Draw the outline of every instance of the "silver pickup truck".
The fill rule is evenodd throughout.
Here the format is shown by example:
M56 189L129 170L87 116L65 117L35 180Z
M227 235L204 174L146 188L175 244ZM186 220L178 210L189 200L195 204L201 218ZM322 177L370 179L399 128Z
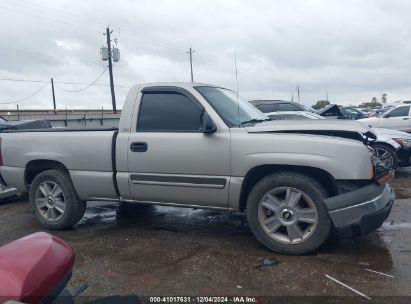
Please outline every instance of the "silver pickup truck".
M267 117L247 102L240 99L233 91L210 85L191 83L158 83L134 86L127 95L118 129L94 130L61 129L10 131L1 134L1 183L15 187L20 191L29 191L31 208L42 226L49 229L63 229L77 223L82 218L88 200L114 200L140 203L216 209L230 211L246 211L250 228L259 241L273 251L291 254L303 254L314 250L326 241L334 229L343 237L367 233L381 226L391 210L395 194L387 182L392 176L392 172L375 173L372 152L367 145L376 138L371 130L363 124L350 121L308 121L298 124L292 121L268 121Z

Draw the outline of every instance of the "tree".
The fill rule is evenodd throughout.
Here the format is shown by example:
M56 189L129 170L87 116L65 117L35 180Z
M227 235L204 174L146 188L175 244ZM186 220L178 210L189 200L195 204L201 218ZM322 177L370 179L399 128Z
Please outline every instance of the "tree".
M369 108L380 107L381 105L382 104L378 102L375 97L371 100L371 102L366 102L362 103L359 105L357 106L360 108ZM375 98L375 101L374 99Z
M387 95L388 94L384 93L381 98L382 103L387 103Z
M327 106L328 105L330 105L330 102L326 100L320 100L316 102L312 107L313 109L318 110L323 108Z

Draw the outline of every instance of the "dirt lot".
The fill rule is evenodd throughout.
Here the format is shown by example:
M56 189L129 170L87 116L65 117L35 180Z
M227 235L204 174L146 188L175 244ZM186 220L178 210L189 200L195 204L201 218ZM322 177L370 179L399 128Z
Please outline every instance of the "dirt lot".
M411 170L400 171L392 184L396 190L398 198L386 223L375 233L352 240L342 240L332 239L316 253L306 256L288 256L272 253L261 246L250 233L244 214L229 214L220 212L180 208L91 203L83 220L72 230L54 232L74 247L77 255L73 276L70 287L74 288L84 283L89 286L84 295L89 296L122 294L192 296L244 295L253 296L352 296L352 292L327 278L327 274L351 286L372 298L385 302L391 301L386 296L411 296ZM29 210L27 201L0 203L0 245L41 229ZM399 297L395 300L407 303L411 298ZM358 296L351 298L345 298L348 302L358 300ZM391 276L386 276L368 270L378 271Z

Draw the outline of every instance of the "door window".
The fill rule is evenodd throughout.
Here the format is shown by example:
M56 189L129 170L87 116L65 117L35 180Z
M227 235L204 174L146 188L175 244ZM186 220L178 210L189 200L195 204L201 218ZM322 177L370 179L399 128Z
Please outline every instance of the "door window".
M179 93L169 92L149 92L143 94L140 107L137 125L137 131L142 132L200 132L201 126L201 115L203 111L200 107L187 97Z
M388 114L389 116L387 117L397 117L408 116L409 114L410 106L402 106L404 107L399 107L394 109L390 112Z

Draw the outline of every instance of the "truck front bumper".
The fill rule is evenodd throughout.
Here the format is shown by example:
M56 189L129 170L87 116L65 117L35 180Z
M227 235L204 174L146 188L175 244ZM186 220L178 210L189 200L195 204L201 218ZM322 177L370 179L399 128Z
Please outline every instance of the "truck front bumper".
M347 192L337 196L326 199L325 203L327 207L332 221L338 235L342 237L350 237L368 233L373 231L380 227L388 216L391 210L395 197L395 193L389 184L379 185L376 182L353 191Z

